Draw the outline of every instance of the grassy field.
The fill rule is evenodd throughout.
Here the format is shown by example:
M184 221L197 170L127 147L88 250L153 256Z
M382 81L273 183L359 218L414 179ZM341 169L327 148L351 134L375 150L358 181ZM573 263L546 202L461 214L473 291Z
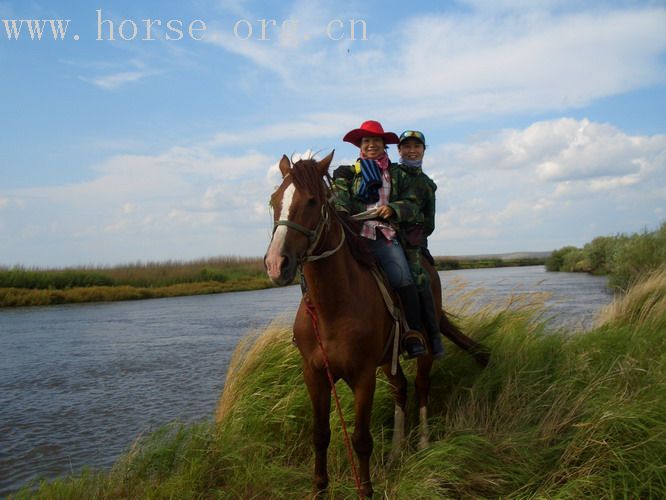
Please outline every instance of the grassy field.
M409 410L411 434L398 463L388 465L393 406L385 379L380 375L373 416L373 477L377 497L398 499L475 498L666 498L666 271L664 267L643 280L604 311L597 327L587 332L547 331L538 319L540 305L529 298L512 300L512 307L494 306L460 320L465 331L492 348L491 364L483 371L464 353L449 344L445 358L435 365L430 410L431 447L416 452L415 407ZM216 421L189 425L172 424L139 439L111 471L85 473L39 485L37 491L23 490L17 498L35 496L48 499L109 498L305 498L309 495L312 466L310 404L300 375L300 357L291 343L289 327L277 325L248 338L237 348L218 407ZM356 498L337 418L332 413L333 433L330 450L330 498ZM351 397L345 384L339 383L346 419L352 422ZM407 363L408 376L413 378L413 363ZM453 310L464 311L467 304L457 304Z
M262 258L223 257L189 262L140 263L122 266L57 269L0 268L0 307L7 307L69 303L126 300L205 294L266 288L271 286L263 267Z
M492 258L484 259L462 258L444 257L434 257L436 270L482 269L484 268L515 267L543 265L546 263L546 258L529 257L513 259Z

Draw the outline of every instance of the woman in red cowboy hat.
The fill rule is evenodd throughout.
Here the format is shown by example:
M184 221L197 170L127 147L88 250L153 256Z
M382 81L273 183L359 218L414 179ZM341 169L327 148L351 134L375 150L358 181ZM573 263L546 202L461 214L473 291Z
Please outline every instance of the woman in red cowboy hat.
M399 165L391 162L386 151L387 144L399 144L399 138L394 132L385 132L380 122L370 120L362 123L360 127L347 133L342 139L360 148L360 157L355 165L344 165L337 168L333 174L337 209L352 215L364 212L372 213L372 218L363 223L360 235L366 238L370 249L388 276L390 284L400 297L410 331L405 335L404 347L409 359L427 353L421 334L424 330L421 319L419 295L400 241L398 232L401 225L418 222L422 218L416 193L411 190L408 175Z

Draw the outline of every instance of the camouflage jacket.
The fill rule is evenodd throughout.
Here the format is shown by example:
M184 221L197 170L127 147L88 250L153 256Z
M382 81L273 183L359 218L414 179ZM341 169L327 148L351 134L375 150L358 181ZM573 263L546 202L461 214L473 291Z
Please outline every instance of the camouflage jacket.
M419 209L423 217L423 225L425 237L431 235L435 227L435 193L437 186L433 180L426 174L422 170L420 167L414 168L403 167L408 173L412 181L412 186L411 190L415 192L417 197Z
M394 214L388 221L398 229L402 240L404 236L404 231L411 226L424 224L424 218L421 206L422 202L419 198L419 194L422 190L415 181L416 176L408 171L407 167L392 162L389 167L391 178L391 189L388 205L393 209ZM367 207L366 203L357 197L362 179L359 168L354 165L343 165L336 169L333 176L333 189L335 196L334 202L337 210L346 212L352 215L365 211Z

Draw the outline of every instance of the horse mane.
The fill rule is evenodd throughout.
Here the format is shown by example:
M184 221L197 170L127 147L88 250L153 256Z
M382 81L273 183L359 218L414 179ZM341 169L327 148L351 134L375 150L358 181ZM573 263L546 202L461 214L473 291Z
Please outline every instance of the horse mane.
M345 233L345 242L353 258L362 266L370 268L376 265L374 257L370 251L364 237L360 236L361 223L350 218L348 214L337 212L330 201L333 195L331 188L331 179L327 173L323 179L317 167L317 162L312 158L300 160L293 164L290 172L295 188L306 192L315 198L318 203L329 205L330 215L340 223Z

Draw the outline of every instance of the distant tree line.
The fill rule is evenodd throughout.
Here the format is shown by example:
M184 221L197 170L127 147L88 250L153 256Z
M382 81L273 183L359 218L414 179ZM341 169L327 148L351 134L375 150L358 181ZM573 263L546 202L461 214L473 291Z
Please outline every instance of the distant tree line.
M640 276L650 271L666 264L666 221L657 230L640 232L630 235L620 234L613 236L604 236L595 238L581 248L567 246L554 251L546 261L547 271L584 272L609 276L609 284L614 287L625 289Z
M544 265L546 259L538 257L529 257L509 259L495 258L478 259L445 257L434 257L436 270L450 270L471 269L486 268L509 267Z

